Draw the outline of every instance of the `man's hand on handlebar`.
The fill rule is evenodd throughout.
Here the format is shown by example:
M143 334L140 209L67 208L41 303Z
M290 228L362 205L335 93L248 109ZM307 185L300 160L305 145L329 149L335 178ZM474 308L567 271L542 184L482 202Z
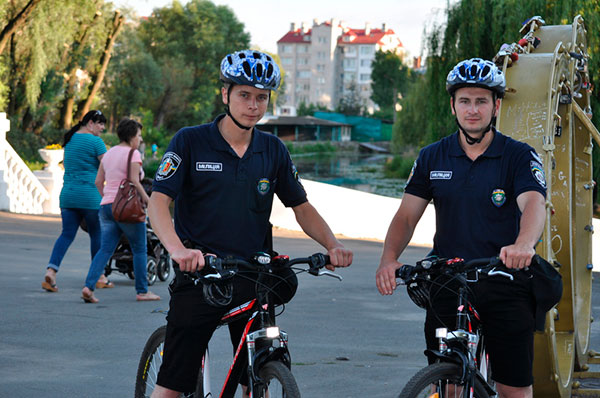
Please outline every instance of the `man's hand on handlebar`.
M353 252L349 249L348 249L343 246L338 246L328 250L327 254L330 258L330 264L325 267L332 272L336 267L347 267L352 264L353 256Z
M522 269L530 266L532 258L535 254L535 250L531 246L522 244L515 243L511 245L505 246L501 248L499 257L506 267L516 269Z
M386 261L382 260L377 270L376 275L376 284L379 291L381 295L391 295L397 287L396 276L395 274L396 270L402 267L401 263L397 261Z
M201 270L205 266L204 255L201 250L182 247L170 253L172 260L178 264L179 268L183 272L193 272Z

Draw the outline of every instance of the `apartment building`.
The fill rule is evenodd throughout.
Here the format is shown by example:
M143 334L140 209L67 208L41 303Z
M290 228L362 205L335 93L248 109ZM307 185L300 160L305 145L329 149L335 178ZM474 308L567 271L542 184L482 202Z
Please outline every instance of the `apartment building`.
M377 50L391 50L403 56L405 51L400 40L395 33L384 24L379 28L373 28L367 23L363 29L350 28L342 21L333 19L321 23L314 19L311 27L304 23L299 26L292 22L289 30L278 42L278 54L281 60L281 65L285 72L286 90L284 94L287 107L297 107L302 103L323 105L333 110L342 98L352 90L357 91L363 104L372 113L377 107L371 100L371 65Z

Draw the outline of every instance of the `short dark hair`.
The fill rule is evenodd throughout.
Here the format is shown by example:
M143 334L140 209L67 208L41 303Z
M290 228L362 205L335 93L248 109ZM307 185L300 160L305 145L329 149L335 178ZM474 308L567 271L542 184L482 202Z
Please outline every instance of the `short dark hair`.
M119 123L117 127L117 134L119 138L120 142L126 142L128 143L131 139L137 135L137 132L143 128L142 124L135 120L128 118L123 118Z

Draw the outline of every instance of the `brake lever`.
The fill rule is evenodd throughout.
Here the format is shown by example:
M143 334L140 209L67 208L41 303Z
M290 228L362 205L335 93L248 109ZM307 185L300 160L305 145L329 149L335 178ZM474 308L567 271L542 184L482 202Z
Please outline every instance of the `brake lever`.
M497 275L505 277L513 281L514 279L513 275L512 275L509 273L502 271L498 270L495 268L486 273L489 275L487 276L493 276Z
M342 276L331 271L327 270L320 269L317 274L317 276L329 276L337 279L340 281L344 280L343 279Z

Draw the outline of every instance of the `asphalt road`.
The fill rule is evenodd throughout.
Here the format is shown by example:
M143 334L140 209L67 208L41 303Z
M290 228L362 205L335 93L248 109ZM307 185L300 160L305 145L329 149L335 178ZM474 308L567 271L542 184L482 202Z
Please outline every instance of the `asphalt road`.
M168 303L167 283L159 281L150 289L164 298L157 302L136 302L133 282L125 275L114 273L109 277L117 286L113 289L96 290L100 304L85 304L79 297L90 262L88 237L81 230L64 260L57 278L59 293L47 293L40 288L52 246L60 231L60 218L52 216L26 216L0 212L0 397L132 397L139 358L146 340L154 329L164 324ZM280 327L288 333L294 373L304 397L373 398L396 396L408 378L424 365L422 327L424 313L411 302L402 290L390 297L379 296L374 284L374 273L381 251L382 243L346 239L343 243L355 252L353 266L338 272L345 278L342 282L330 278L301 275L298 292L279 319ZM232 352L227 331L219 329L211 342L213 393L220 391L216 385L226 370ZM323 250L310 239L275 237L275 245L278 251L291 257L305 256ZM424 256L429 249L411 246L402 258L406 262L414 262ZM594 317L600 319L600 281L595 278ZM600 342L600 327L595 323L592 338L597 350Z

